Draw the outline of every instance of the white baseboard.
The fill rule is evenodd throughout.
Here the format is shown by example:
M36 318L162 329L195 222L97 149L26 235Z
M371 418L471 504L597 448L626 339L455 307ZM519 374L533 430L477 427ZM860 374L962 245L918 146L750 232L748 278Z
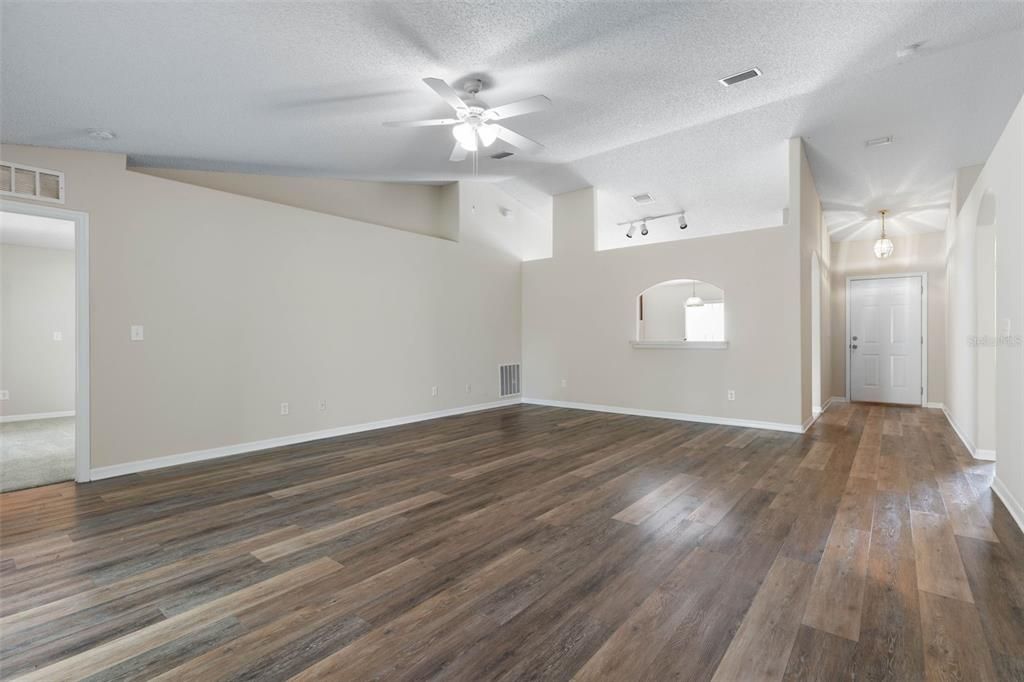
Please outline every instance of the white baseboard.
M53 412L15 415L6 415L0 416L0 423L6 423L57 418L67 417L71 417L75 416L75 411L64 411L60 412Z
M1024 506L1014 496L997 475L994 479L991 487L1003 503L1020 529L1024 532Z
M943 403L939 402L927 402L923 404L923 407L933 409L945 409Z
M844 403L849 402L846 396L832 396L828 402L829 404L834 403Z
M91 469L91 480L98 480L146 471L242 454L251 454L258 451L362 432L480 411L517 404L521 402L519 398L509 399L395 418L273 438L141 460Z
M971 455L971 457L978 457L974 444L964 431L958 426L949 413L945 406L942 406L942 414L946 416L946 420L953 429L953 433L963 442L968 451Z
M522 402L528 404L620 414L635 416L642 416L693 422L704 423L798 433L802 433L807 429L802 425L739 419L682 413L650 410L596 404L528 398L523 397Z
M989 461L996 461L996 451L988 449L976 449L972 455L977 459Z

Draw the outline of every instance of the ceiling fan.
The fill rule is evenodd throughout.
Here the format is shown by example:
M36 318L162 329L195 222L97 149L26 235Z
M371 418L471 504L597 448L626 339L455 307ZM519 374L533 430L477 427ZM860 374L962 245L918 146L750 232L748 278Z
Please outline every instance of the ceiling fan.
M488 147L498 139L524 151L534 153L544 149L542 145L498 123L502 120L546 109L551 106L551 100L545 96L538 95L490 109L476 97L483 88L483 82L475 78L465 88L468 98L464 99L444 80L436 78L423 78L424 82L455 110L455 118L393 122L383 123L389 127L407 127L452 126L452 132L456 141L449 160L456 162L464 160L469 152L476 152L480 146Z

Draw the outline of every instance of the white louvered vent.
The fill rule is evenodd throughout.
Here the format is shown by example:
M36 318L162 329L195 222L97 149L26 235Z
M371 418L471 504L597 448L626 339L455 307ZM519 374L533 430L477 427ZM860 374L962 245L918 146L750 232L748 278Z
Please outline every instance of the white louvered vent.
M505 397L521 394L520 382L521 368L520 364L499 365L499 390L500 397Z
M65 191L64 176L62 172L32 167L0 161L0 195L14 196L58 203L65 203Z

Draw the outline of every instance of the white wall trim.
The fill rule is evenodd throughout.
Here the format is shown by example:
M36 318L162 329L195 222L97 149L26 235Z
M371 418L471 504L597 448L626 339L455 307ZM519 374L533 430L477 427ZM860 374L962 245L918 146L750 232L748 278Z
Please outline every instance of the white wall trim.
M803 433L807 427L799 424L791 424L740 419L673 412L649 410L607 405L528 398L522 398L523 403L536 405L638 416L723 425L798 433Z
M634 339L629 342L634 349L678 349L701 350L726 350L730 347L728 341L703 341L639 340Z
M60 412L36 413L30 414L10 415L0 416L0 423L6 423L26 421L50 419L54 418L71 417L75 416L75 411L58 411Z
M835 403L845 403L850 402L846 396L833 396L828 400L828 404Z
M850 356L851 336L851 282L859 280L921 278L922 287L921 298L921 335L922 339L921 368L921 394L920 405L925 406L928 395L928 347L929 343L928 332L928 272L909 272L905 273L880 274L849 276L846 279L845 299L847 356L846 363L846 400L852 400L852 364Z
M1013 496L1009 489L1001 480L997 475L994 479L992 485L992 489L1003 503L1020 529L1024 532L1024 505Z
M996 451L988 449L976 449L973 456L977 459L989 461L996 461Z
M923 405L925 408L936 409L940 409L944 410L945 408L944 403L940 402L927 402Z
M972 457L976 457L976 449L974 445L971 441L958 426L952 417L948 409L943 405L942 410L948 422L956 434L960 439Z
M91 454L90 405L90 373L89 260L89 218L88 213L49 206L4 199L0 204L3 210L15 213L73 221L75 225L76 281L76 381L75 414L76 418L75 439L75 481L80 482L90 481Z
M508 406L520 403L519 397L491 402L358 424L342 426L318 431L297 434L153 458L91 469L91 480L97 480L236 455L251 454L264 450L367 431L379 429Z

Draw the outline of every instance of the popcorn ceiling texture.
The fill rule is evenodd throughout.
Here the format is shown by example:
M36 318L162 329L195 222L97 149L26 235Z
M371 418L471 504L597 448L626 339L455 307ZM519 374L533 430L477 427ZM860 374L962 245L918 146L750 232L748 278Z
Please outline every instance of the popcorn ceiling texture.
M628 195L649 190L660 200L650 211L689 209L692 228L658 233L657 239L672 239L777 225L786 206L785 139L803 135L829 223L838 238L870 238L871 226L850 227L882 201L899 211L947 202L954 169L984 161L1024 87L1023 5L1011 2L866 3L504 2L185 3L4 3L2 27L3 140L14 143L123 152L137 165L418 182L445 182L472 176L471 163L450 164L451 135L443 129L384 129L381 121L444 116L447 108L419 79L434 75L456 83L478 73L489 83L482 99L492 106L540 93L551 97L554 109L513 120L509 126L547 145L544 155L480 160L481 179L502 181L523 200L593 185L604 194L602 226L636 214ZM893 219L892 234L940 229L946 219L941 208ZM716 79L755 65L766 75L727 90ZM89 128L110 128L118 138L103 144L85 135ZM897 144L865 151L863 140L892 134ZM923 40L919 55L900 61L897 49Z

